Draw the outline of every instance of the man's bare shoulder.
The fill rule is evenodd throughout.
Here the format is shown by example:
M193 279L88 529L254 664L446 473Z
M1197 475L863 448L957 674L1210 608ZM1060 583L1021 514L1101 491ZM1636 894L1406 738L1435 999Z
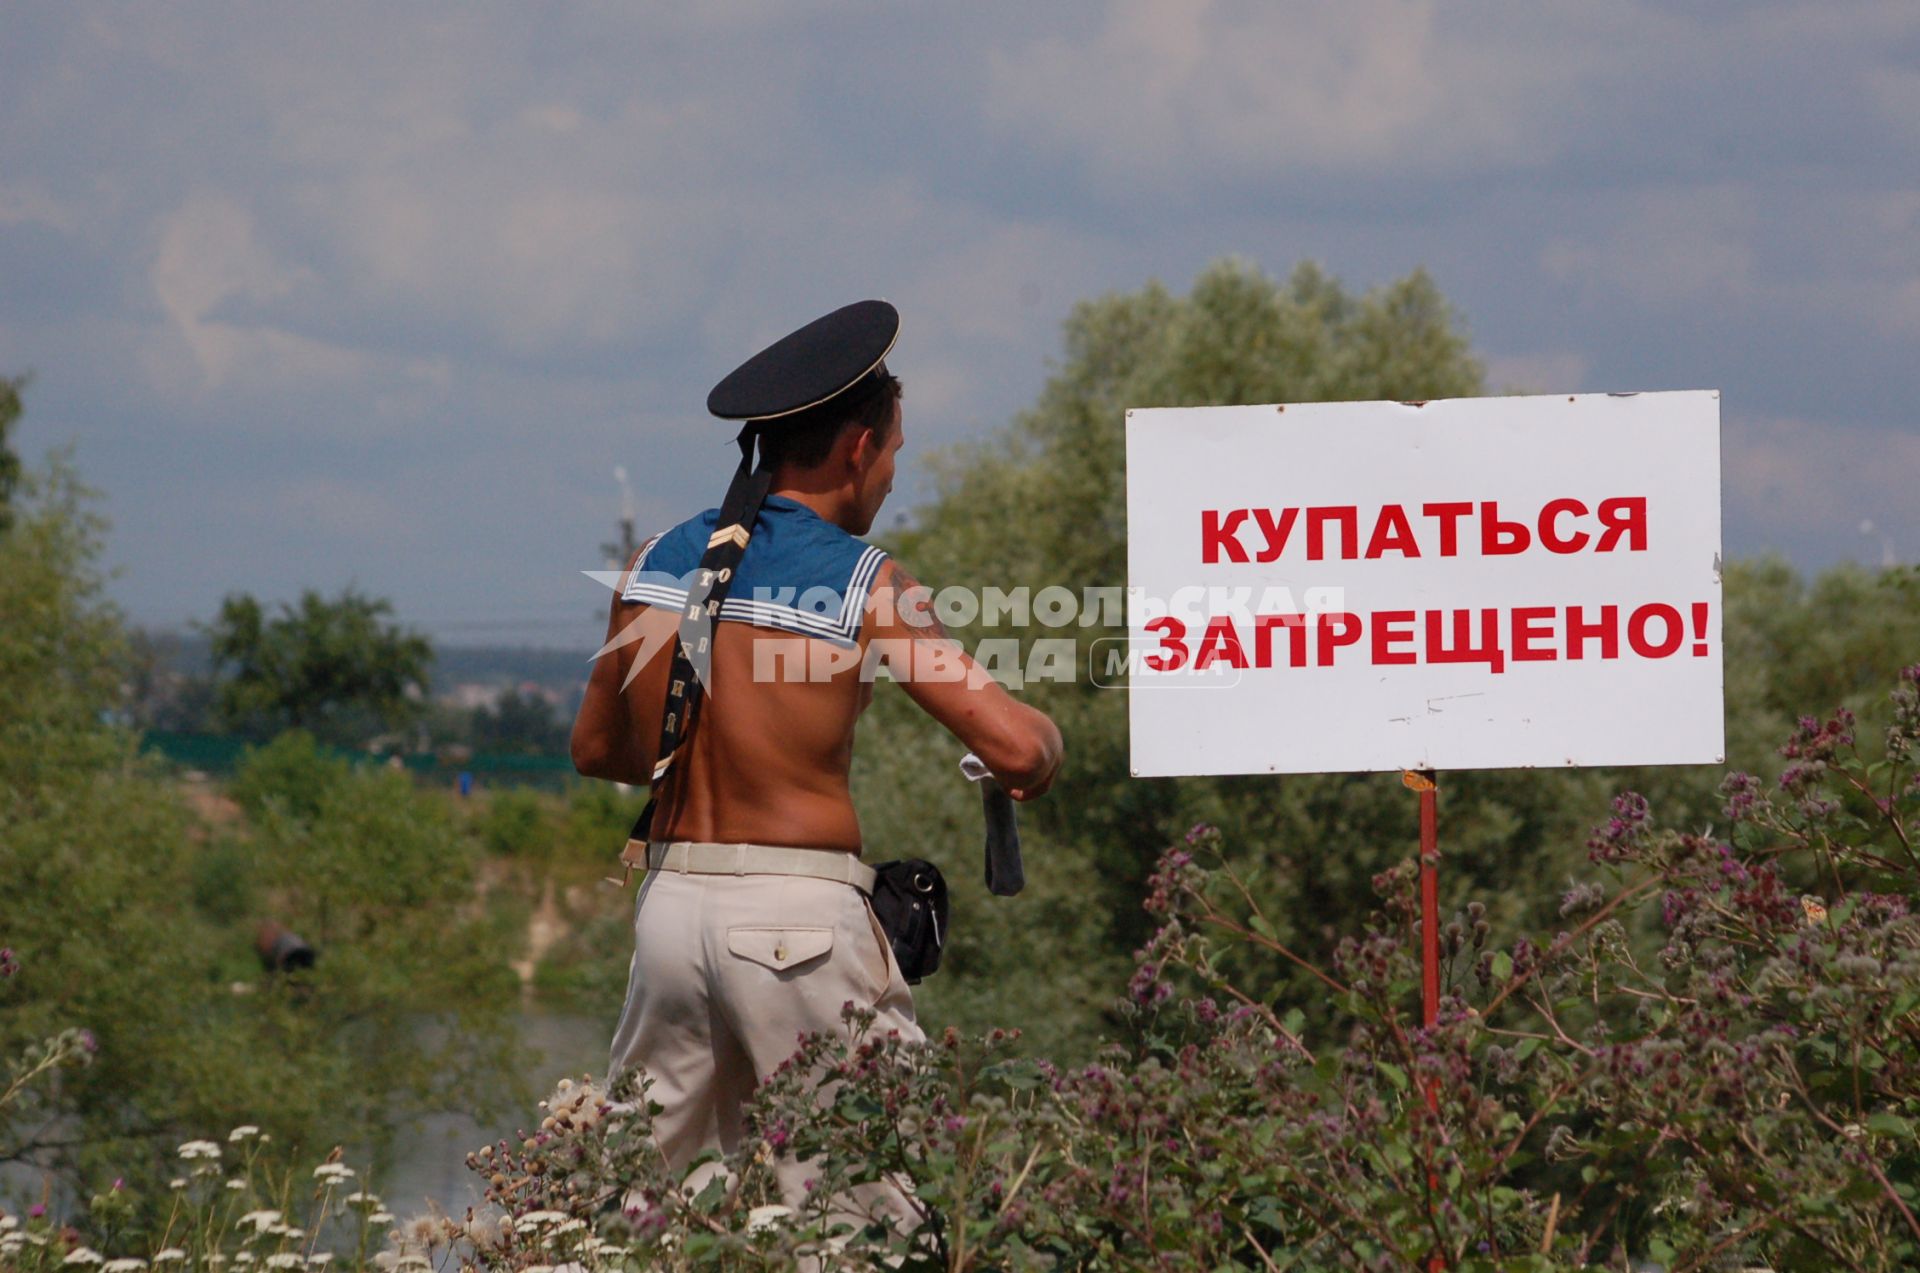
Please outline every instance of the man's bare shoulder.
M949 635L936 614L933 602L933 590L924 584L896 559L889 556L877 575L869 606L869 623L865 631L868 638L945 640Z

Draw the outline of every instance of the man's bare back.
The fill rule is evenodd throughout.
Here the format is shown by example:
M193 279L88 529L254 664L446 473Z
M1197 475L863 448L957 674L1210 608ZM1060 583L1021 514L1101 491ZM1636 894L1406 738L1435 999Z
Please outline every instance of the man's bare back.
M824 680L754 682L755 645L764 641L784 651L811 640L771 629L731 622L715 625L711 688L698 710L697 722L663 785L653 831L658 839L779 844L858 852L862 841L848 783L856 721L871 699L871 685L862 684L856 668ZM638 758L650 772L665 696L671 649L663 645L627 687L624 697L635 738L648 740ZM638 618L647 637L677 628L678 613L650 607Z

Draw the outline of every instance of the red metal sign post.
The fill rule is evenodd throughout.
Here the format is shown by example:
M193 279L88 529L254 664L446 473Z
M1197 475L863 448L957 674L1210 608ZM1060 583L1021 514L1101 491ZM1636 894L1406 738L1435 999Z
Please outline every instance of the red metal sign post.
M1436 1023L1439 997L1439 928L1437 886L1438 849L1437 840L1437 785L1432 771L1408 771L1403 772L1403 784L1419 794L1421 924L1423 976L1423 1023L1430 1028Z
M1432 771L1404 771L1402 784L1417 792L1419 797L1421 920L1423 1023L1430 1029L1436 1024L1439 998L1439 914L1437 890L1438 847L1437 842L1437 784ZM1430 1111L1438 1116L1439 1108L1437 1081L1428 1081L1422 1086ZM1428 1269L1434 1271L1444 1268L1445 1262L1440 1253L1436 1252L1429 1258ZM1437 1191L1439 1182L1435 1174L1429 1173L1429 1190Z

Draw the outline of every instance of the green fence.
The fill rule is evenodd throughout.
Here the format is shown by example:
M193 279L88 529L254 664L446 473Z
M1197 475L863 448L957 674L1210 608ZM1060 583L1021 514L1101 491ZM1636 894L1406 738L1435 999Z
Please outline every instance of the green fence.
M481 752L459 761L432 753L398 754L398 763L426 785L457 786L463 773L471 776L472 784L490 786L531 786L552 789L563 788L576 774L570 759L565 756ZM251 742L233 735L160 731L148 731L143 737L142 748L181 767L223 776L233 773ZM350 749L322 747L322 751L357 764L392 765L397 757Z

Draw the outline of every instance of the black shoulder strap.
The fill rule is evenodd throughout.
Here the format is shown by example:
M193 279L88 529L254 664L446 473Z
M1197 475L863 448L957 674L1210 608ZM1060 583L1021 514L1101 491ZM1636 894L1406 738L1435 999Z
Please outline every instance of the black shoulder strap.
M670 670L656 764L651 779L653 793L630 832L622 860L628 871L646 866L646 851L662 784L696 718L710 674L713 627L731 587L734 572L748 544L757 515L771 484L772 472L764 461L756 468L752 462L756 432L750 423L737 437L742 456L721 506L717 522L687 593Z

